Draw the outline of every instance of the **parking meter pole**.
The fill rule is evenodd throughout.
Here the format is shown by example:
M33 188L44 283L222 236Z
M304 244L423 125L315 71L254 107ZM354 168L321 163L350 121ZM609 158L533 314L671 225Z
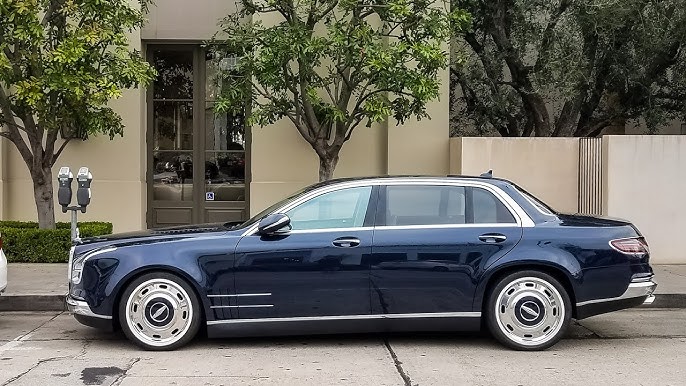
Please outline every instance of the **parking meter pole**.
M77 210L73 209L71 209L71 238L72 242L76 241L79 237L79 231L77 223Z

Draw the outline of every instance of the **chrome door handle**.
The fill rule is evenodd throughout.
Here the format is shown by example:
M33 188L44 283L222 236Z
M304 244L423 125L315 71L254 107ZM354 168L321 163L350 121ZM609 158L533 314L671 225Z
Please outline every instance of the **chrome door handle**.
M497 233L486 233L488 234L483 234L479 236L479 240L486 243L497 243L504 242L507 238L505 235Z
M337 247L341 247L346 248L355 247L359 246L360 242L361 241L357 238L353 237L342 237L336 239L332 241L332 244Z

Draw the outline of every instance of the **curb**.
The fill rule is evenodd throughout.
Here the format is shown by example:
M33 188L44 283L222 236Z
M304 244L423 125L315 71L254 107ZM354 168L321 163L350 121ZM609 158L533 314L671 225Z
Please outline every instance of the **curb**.
M642 308L686 308L686 294L655 294L655 301L651 304L639 306Z
M66 294L32 295L22 295L4 294L0 296L0 312L7 311L66 311L66 304L65 302Z
M65 300L66 294L32 295L22 295L4 294L0 296L0 312L17 311L63 311L67 310ZM652 309L674 308L681 309L686 308L686 294L655 294L656 299L652 304L639 306L639 308Z

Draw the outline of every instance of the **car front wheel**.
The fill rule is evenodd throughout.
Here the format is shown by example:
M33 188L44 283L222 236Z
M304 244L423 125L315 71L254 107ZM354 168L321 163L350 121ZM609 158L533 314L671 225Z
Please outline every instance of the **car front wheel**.
M188 343L198 332L202 317L198 299L190 285L177 276L163 272L156 272L142 275L127 286L121 298L119 306L119 320L125 335L132 341L145 349L158 351L175 349Z
M489 294L486 309L487 324L492 335L503 344L514 349L531 351L547 349L559 341L564 334L570 322L571 316L571 303L570 298L562 285L553 277L542 272L534 271L520 271L508 275L498 281Z

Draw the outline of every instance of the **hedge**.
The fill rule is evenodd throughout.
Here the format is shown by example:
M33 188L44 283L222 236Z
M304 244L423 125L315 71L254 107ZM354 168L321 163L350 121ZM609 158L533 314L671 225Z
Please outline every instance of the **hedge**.
M34 222L0 221L0 231L3 240L2 247L8 262L23 263L29 262L34 263L67 263L69 252L71 245L70 223L57 223L55 230L38 229L38 224ZM112 224L104 222L82 222L79 226L81 237L90 237L104 235L112 233Z

